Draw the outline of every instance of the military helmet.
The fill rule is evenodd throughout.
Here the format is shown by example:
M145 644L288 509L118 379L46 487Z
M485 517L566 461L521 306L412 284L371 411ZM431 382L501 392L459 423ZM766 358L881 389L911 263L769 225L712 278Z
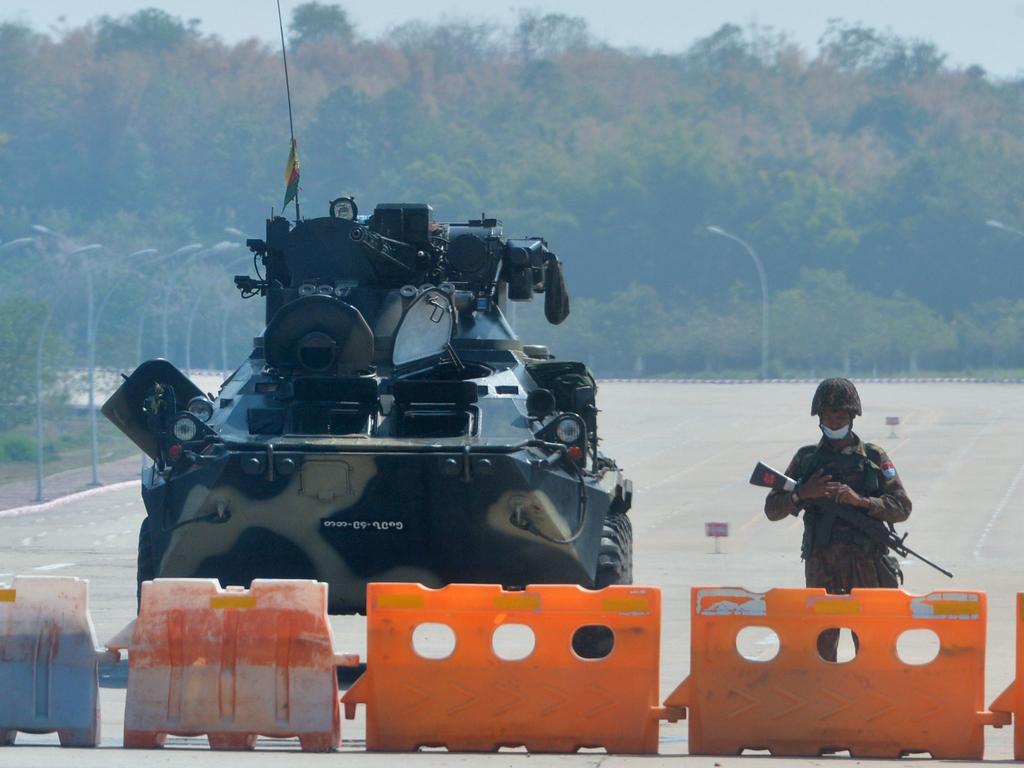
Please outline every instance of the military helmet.
M853 416L862 416L862 408L859 395L851 380L844 378L829 378L820 382L813 397L811 409L811 416L819 415L822 409L826 407L839 410L846 410Z

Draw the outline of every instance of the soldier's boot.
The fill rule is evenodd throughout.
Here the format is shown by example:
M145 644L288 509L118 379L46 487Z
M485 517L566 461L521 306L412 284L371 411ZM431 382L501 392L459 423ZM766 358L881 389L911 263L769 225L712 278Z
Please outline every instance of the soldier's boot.
M826 661L835 663L837 660L837 653L840 629L836 628L829 628L821 632L817 639L817 649L820 657Z

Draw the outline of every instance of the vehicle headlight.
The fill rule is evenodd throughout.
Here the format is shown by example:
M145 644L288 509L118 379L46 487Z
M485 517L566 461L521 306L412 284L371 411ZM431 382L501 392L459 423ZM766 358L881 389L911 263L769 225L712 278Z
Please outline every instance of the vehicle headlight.
M575 443L580 439L581 433L581 427L578 420L570 417L560 419L556 425L555 434L558 440L564 444L570 444Z
M201 395L193 398L188 404L187 408L188 412L204 423L208 422L212 416L214 411L213 404L205 397Z
M181 416L174 422L173 429L174 437L181 442L188 442L195 438L197 431L197 426L195 421L188 416Z

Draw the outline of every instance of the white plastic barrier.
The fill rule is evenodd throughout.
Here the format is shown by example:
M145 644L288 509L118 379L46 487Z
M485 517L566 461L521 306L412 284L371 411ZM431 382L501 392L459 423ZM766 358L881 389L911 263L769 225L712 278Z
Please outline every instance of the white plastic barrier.
M27 733L57 733L62 746L90 747L98 745L100 737L100 711L98 693L98 665L100 661L117 659L117 655L97 648L95 631L88 611L88 582L75 577L18 576L10 587L0 587L0 744L12 745L19 731Z

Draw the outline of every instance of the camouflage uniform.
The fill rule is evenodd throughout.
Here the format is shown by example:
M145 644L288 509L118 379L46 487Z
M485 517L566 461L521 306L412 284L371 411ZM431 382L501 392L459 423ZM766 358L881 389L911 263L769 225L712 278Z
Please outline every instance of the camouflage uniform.
M857 529L844 521L826 513L828 506L836 502L824 499L802 500L799 509L793 502L790 492L772 490L766 499L765 514L771 520L781 520L804 509L804 533L801 555L805 562L806 587L823 587L829 594L848 594L852 588L876 587L897 588L902 581L902 574L895 558ZM869 501L870 508L852 507L859 514L865 514L887 523L902 522L908 518L912 505L889 457L880 447L862 441L851 432L852 443L838 451L824 438L816 445L805 446L798 451L787 468L786 474L799 482L807 479L819 469L831 476L833 481L844 483ZM828 630L819 639L819 651L826 660L835 660L838 631Z

